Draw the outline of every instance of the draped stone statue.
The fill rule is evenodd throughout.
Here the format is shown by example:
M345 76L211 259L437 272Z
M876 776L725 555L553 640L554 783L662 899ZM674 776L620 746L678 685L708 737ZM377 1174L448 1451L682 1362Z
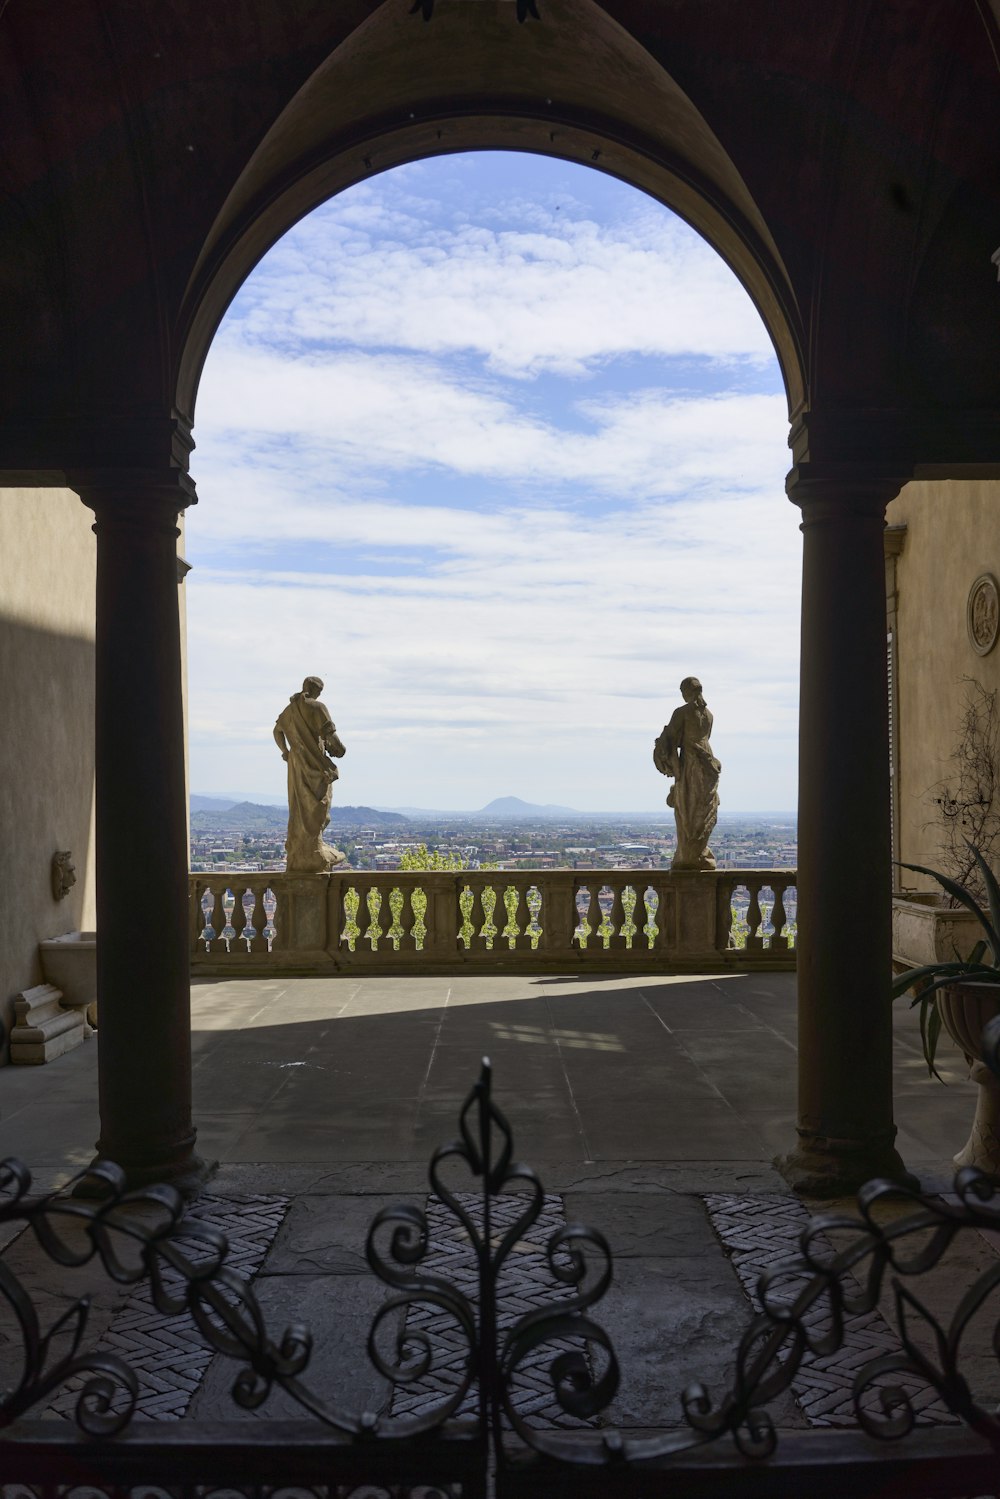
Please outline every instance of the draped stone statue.
M344 860L345 854L323 841L323 832L328 824L333 783L340 775L330 756L340 758L347 752L326 708L318 699L324 684L318 677L306 677L301 692L294 694L276 722L272 735L288 766L288 826L286 842L286 870L291 873L323 873Z
M718 788L721 766L713 754L709 741L714 715L708 710L698 678L688 677L681 682L680 691L685 703L676 709L654 745L654 765L659 772L675 780L666 800L675 815L677 844L671 867L680 870L710 870L717 866L708 844L716 823L719 805Z

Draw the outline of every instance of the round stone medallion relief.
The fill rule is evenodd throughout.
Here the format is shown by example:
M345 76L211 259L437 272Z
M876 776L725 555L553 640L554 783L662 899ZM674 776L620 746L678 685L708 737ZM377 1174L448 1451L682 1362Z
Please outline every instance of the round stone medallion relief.
M981 655L988 654L996 643L1000 626L1000 589L994 575L986 573L977 578L970 589L967 605L967 624L970 641L976 652Z

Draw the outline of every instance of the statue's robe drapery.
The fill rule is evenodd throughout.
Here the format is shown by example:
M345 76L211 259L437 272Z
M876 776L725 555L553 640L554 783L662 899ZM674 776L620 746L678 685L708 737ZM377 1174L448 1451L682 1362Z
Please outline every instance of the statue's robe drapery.
M707 845L716 824L719 806L718 789L721 765L712 753L709 741L713 720L712 713L692 701L676 710L654 745L654 764L661 773L674 776L675 783L668 796L666 804L674 809L678 845L671 866L677 869L715 869L715 859Z
M288 796L289 814L286 844L286 870L299 873L322 873L343 860L344 855L323 841L323 831L328 825L332 786L339 773L328 755L341 757L346 751L323 703L300 692L295 694L276 721L276 729L284 735L288 748Z

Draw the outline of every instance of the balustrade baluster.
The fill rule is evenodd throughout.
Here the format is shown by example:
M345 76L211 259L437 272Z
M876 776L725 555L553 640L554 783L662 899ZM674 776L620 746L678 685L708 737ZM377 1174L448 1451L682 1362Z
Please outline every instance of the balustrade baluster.
M215 894L208 884L201 891L198 905L202 918L202 923L199 940L204 942L206 952L211 951L211 943L218 937L218 932L213 923L213 917L218 904Z
M389 912L391 919L386 934L393 952L399 952L405 933L401 920L404 902L404 895L397 885L393 885L388 892L388 900Z
M750 898L747 914L748 931L746 945L748 951L763 951L764 942L763 935L758 930L762 923L762 915L759 898L762 885L762 880L750 877L747 881Z
M275 892L269 884L263 891L261 901L265 919L262 928L261 936L267 952L271 952L276 947L280 948L280 927L274 918L278 915L278 922L283 922L283 916L279 914L279 903Z
M358 918L361 913L361 889L353 882L344 886L341 893L343 916L343 924L338 934L338 946L341 942L353 955L356 951L358 941L362 934Z
M739 880L728 884L728 914L729 932L728 945L734 949L746 949L747 929L740 890L747 888Z
M475 932L473 917L476 902L475 892L465 879L457 877L455 893L457 907L456 914L456 929L455 936L456 944L461 944L468 953L472 948Z
M784 906L784 894L787 887L776 876L773 883L774 901L771 914L771 920L773 927L773 935L771 939L771 947L773 951L787 951L788 947L787 939L783 934L783 928L786 922L786 914Z
M231 951L231 944L237 940L237 934L232 921L233 914L236 904L236 899L231 888L227 886L222 893L221 908L224 918L224 924L220 933L220 938L224 941L227 953Z
M625 949L628 945L624 931L626 916L623 897L625 880L621 876L612 875L607 878L611 889L612 898L607 920L609 924L608 947L615 950Z
M254 925L253 919L257 903L257 895L248 883L240 896L238 909L242 911L243 923L239 936L240 940L244 942L248 953L252 951L254 939L257 935L257 929Z
M533 952L540 947L544 933L542 918L544 897L542 891L543 880L529 884L525 892L525 902L527 910L527 918L525 929L527 944Z
M574 875L572 905L573 903L572 918L573 922L572 943L578 951L585 950L587 939L585 930L586 914L589 902L589 882L584 878Z
M408 894L411 917L408 929L408 935L413 951L422 952L426 945L428 937L428 926L427 922L428 904L427 894L422 885L414 883L410 888Z
M518 944L518 938L523 930L517 920L522 898L522 890L519 882L504 886L501 894L503 917L503 924L501 935L507 942L509 950L515 950Z
M662 898L656 889L644 883L637 889L636 916L636 925L642 917L641 934L643 941L636 945L642 946L644 941L646 950L653 950L661 936L662 920Z
M604 912L600 902L600 893L603 883L602 878L595 873L589 880L589 901L587 911L587 920L590 930L587 940L588 951L599 951L604 949L604 939L601 929L604 923Z
M372 953L378 953L380 940L383 936L384 932L379 920L383 903L382 891L374 883L368 886L362 911L366 910L370 918L367 928L364 933L365 940L369 941Z
M472 946L478 951L495 950L499 945L504 922L501 885L495 880L488 884L479 882L471 886L473 898L469 913L469 920L473 928Z

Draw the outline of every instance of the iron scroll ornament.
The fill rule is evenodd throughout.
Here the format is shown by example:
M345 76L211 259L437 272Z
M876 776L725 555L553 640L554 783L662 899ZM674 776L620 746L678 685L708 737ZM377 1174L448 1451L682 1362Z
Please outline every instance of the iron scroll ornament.
M552 1307L533 1310L517 1320L500 1343L497 1314L498 1289L508 1256L536 1222L543 1208L544 1187L534 1170L513 1160L513 1132L492 1096L492 1067L484 1058L479 1078L461 1108L458 1139L434 1151L428 1175L433 1191L462 1226L477 1262L478 1309L453 1287L435 1277L399 1270L399 1264L415 1265L427 1250L427 1223L423 1210L402 1204L377 1214L369 1234L367 1256L374 1273L401 1292L378 1311L369 1339L369 1353L382 1373L399 1384L422 1377L429 1366L431 1347L421 1332L400 1334L392 1364L378 1354L378 1329L385 1318L427 1301L447 1309L469 1337L469 1360L460 1383L443 1406L408 1431L436 1425L458 1408L475 1379L477 1384L478 1418L482 1434L500 1442L501 1410L520 1437L540 1452L550 1451L545 1435L525 1422L512 1398L520 1364L534 1349L551 1341L562 1344L548 1367L554 1395L563 1412L578 1417L589 1417L608 1406L619 1385L618 1363L606 1332L582 1313L603 1295L611 1281L612 1252L602 1234L581 1225L566 1225L551 1236L545 1252L553 1280L573 1293ZM480 1224L476 1222L442 1176L442 1168L450 1161L460 1161L482 1185ZM492 1208L494 1199L510 1187L526 1189L524 1209L499 1238L494 1237ZM396 1265L389 1265L374 1247L378 1231L395 1224L391 1245ZM605 1354L603 1371L595 1379L591 1359L584 1350L599 1349ZM578 1345L570 1351L563 1346L568 1338Z
M230 1394L243 1409L257 1409L277 1383L320 1419L346 1435L360 1436L368 1429L369 1419L328 1408L301 1389L297 1377L308 1365L313 1341L307 1327L289 1326L278 1342L272 1340L249 1282L225 1263L229 1248L225 1235L210 1225L185 1215L184 1199L168 1184L128 1192L121 1169L109 1161L97 1161L84 1172L90 1185L103 1185L106 1195L98 1202L72 1197L73 1180L58 1193L32 1197L30 1171L18 1159L0 1161L0 1228L19 1223L28 1228L51 1261L75 1269L98 1259L112 1281L130 1287L146 1280L156 1311L171 1316L189 1312L206 1347L239 1363ZM80 1431L93 1438L111 1438L130 1424L140 1391L135 1371L115 1353L82 1349L91 1307L91 1296L80 1296L44 1331L33 1301L10 1267L0 1258L0 1302L12 1315L20 1345L20 1375L9 1388L0 1391L0 1430L39 1405L70 1380L83 1379L73 1416Z
M609 1430L570 1431L532 1426L519 1411L515 1394L521 1363L543 1346L554 1346L547 1374L562 1411L591 1420L607 1409L619 1386L619 1368L611 1340L589 1313L612 1283L612 1255L603 1235L577 1224L559 1228L545 1250L555 1289L551 1303L520 1316L501 1338L497 1310L505 1263L543 1210L544 1188L533 1170L514 1161L511 1127L492 1097L492 1070L487 1061L460 1112L458 1139L433 1153L430 1187L463 1230L476 1260L475 1291L468 1294L423 1266L431 1242L425 1210L405 1204L377 1213L367 1237L367 1262L392 1293L376 1314L368 1343L375 1365L393 1384L410 1384L433 1370L432 1340L400 1315L418 1303L446 1312L458 1329L463 1356L446 1394L423 1415L399 1417L341 1411L305 1383L313 1338L300 1324L272 1338L250 1285L226 1265L227 1242L217 1228L184 1216L181 1196L165 1185L127 1193L119 1168L104 1162L90 1169L109 1191L100 1204L61 1195L31 1197L29 1171L13 1159L0 1163L0 1226L22 1222L51 1259L70 1268L98 1258L113 1281L129 1285L148 1278L155 1307L164 1314L191 1313L206 1345L237 1363L231 1397L246 1410L261 1407L276 1384L317 1420L350 1439L367 1441L475 1431L506 1461L505 1432L542 1458L591 1468L668 1459L730 1436L745 1459L766 1459L775 1452L779 1436L766 1406L791 1385L804 1360L837 1352L848 1320L892 1299L899 1349L867 1361L856 1373L853 1393L856 1422L872 1438L905 1438L917 1420L913 1384L935 1391L950 1412L1000 1451L1000 1416L978 1399L960 1365L966 1333L1000 1287L1000 1258L964 1288L945 1324L910 1289L919 1277L939 1265L957 1236L971 1229L1000 1232L1000 1211L993 1183L971 1167L957 1173L954 1203L924 1196L887 1181L870 1182L858 1196L860 1218L829 1214L812 1220L802 1234L800 1254L769 1270L760 1281L761 1312L750 1323L736 1350L734 1373L717 1403L702 1384L690 1384L681 1398L686 1424L648 1438ZM117 1355L82 1351L91 1301L83 1296L44 1331L29 1294L0 1258L0 1295L21 1334L22 1368L18 1381L0 1395L0 1427L6 1427L72 1377L83 1380L74 1419L89 1437L110 1438L127 1426L137 1405L137 1377ZM458 1163L480 1183L476 1213L444 1177ZM495 1201L512 1189L525 1200L514 1221L496 1230ZM1000 1021L984 1037L990 1059L1000 1044ZM886 1221L880 1211L889 1200L910 1211ZM460 1408L473 1391L476 1416L462 1419ZM386 1354L383 1334L394 1329L394 1343ZM994 1355L1000 1347L1000 1325L993 1335Z

